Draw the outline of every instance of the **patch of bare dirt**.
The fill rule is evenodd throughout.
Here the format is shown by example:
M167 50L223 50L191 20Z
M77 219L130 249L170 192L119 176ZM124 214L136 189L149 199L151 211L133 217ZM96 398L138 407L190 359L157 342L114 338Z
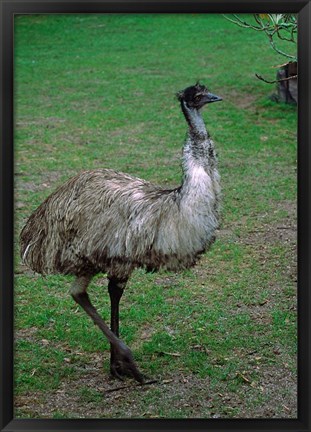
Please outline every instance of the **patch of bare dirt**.
M34 335L37 333L38 329L37 327L29 327L31 328L16 330L14 336L15 340L20 340L32 342L34 341Z
M256 95L255 95L251 93L242 95L238 92L233 90L232 89L228 95L227 93L226 99L233 103L239 108L245 109L247 108L249 109L255 106L255 102L257 98Z
M237 241L242 244L260 246L258 245L266 244L279 243L279 242L291 244L296 244L297 240L297 210L296 203L289 201L282 201L274 211L281 209L287 212L287 216L284 218L272 223L265 223L264 219L264 215L257 215L258 225L253 231L243 230L238 238L234 233L234 229L238 227L243 228L247 222L247 218L242 219L229 227L221 228L218 232L217 238L220 238Z
M66 122L66 119L59 118L57 117L45 117L34 119L31 116L31 119L26 119L17 121L16 128L20 127L39 126L44 126L49 127L62 123Z
M40 174L38 179L31 181L24 181L20 179L18 173L15 174L17 177L15 181L15 185L18 195L18 191L26 190L33 192L41 191L45 189L56 187L58 180L61 178L62 174L60 171L52 171L46 172Z

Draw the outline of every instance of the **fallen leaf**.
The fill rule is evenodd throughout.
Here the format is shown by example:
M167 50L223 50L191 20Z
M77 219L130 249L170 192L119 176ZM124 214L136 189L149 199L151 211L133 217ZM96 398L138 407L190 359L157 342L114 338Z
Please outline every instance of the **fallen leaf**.
M182 355L179 353L175 353L163 352L159 352L160 355L167 355L175 357L179 357Z

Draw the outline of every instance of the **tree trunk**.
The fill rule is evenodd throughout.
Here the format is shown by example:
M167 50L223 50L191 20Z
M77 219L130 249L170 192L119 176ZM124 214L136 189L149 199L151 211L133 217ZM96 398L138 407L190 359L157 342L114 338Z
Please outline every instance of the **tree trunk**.
M297 105L298 101L297 70L297 62L291 62L281 67L277 72L276 78L279 82L277 84L277 94L273 98L279 102L282 102ZM291 77L294 78L287 79Z

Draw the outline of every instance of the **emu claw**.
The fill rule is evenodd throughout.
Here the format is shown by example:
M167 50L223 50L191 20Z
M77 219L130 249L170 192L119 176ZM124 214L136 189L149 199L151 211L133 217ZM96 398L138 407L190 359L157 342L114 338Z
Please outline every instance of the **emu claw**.
M138 369L133 359L132 354L130 350L126 345L121 342L111 353L110 371L112 375L122 381L124 381L124 377L132 377L141 384L145 383L145 378Z
M114 363L110 365L110 372L112 376L120 380L120 381L124 381L124 379L122 375L121 374L122 372L117 369L119 369L119 365L118 365Z
M141 384L145 383L145 379L144 377L137 368L135 364L132 365L127 367L123 366L121 366L118 361L117 363L110 364L110 369L111 375L120 380L120 381L124 381L125 377L131 377L133 378Z

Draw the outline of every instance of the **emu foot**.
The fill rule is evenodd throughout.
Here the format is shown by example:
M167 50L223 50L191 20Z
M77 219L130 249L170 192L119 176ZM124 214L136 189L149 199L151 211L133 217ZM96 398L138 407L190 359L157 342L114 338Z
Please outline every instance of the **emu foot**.
M125 377L132 377L137 381L142 384L145 382L145 379L141 373L138 369L134 361L133 356L130 350L124 343L120 341L117 346L111 348L111 352L110 367L110 371L113 376L123 381Z

